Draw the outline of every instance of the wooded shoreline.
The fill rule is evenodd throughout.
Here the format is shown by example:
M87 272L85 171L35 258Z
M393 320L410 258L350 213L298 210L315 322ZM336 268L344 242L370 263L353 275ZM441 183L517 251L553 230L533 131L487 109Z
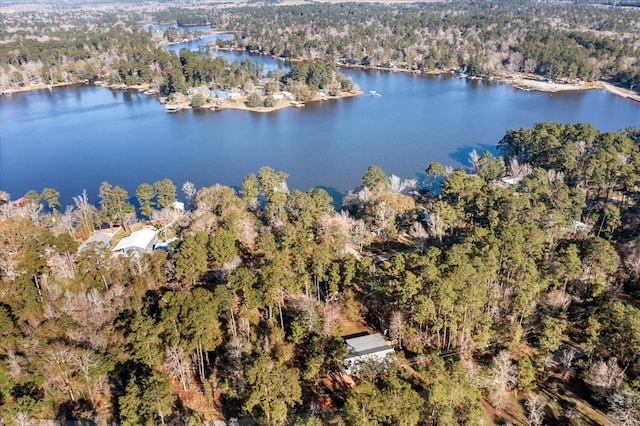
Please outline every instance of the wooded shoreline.
M519 73L489 77L465 77L475 79L484 79L488 78L493 81L509 84L515 88L522 90L551 93L572 91L591 90L605 90L617 96L640 102L640 93L603 81L575 83L558 83L545 81L544 77L540 76L529 75L522 79ZM431 75L451 75L451 70L424 71L359 65L339 65L339 68L357 68L365 70L372 70ZM41 90L78 85L85 85L81 80L72 82L61 82L49 84L42 83L3 91L0 95L5 95L36 90ZM271 112L291 105L279 105L274 107L250 108L245 105L233 104L226 104L222 108L247 110L263 112ZM121 84L114 85L100 85L107 88L116 89L137 90L146 85L136 85L128 86ZM356 96L363 92L348 94L328 98L333 99ZM222 51L231 49L218 49ZM183 108L191 108L187 106Z

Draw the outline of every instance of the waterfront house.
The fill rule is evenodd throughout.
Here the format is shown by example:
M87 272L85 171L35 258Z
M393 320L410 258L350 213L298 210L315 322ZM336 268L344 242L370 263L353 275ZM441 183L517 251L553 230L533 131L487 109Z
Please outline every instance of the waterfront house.
M112 251L115 253L123 254L128 252L141 253L148 252L152 250L157 239L157 231L149 228L145 228L141 230L133 232L130 236L126 237L119 241Z
M348 374L357 374L365 365L383 369L386 367L386 358L394 354L394 349L388 345L380 333L373 334L344 339L347 347L347 355L344 360L345 369Z
M95 233L79 245L78 252L80 252L91 246L93 246L101 250L109 247L112 238L114 234L104 233Z
M228 99L229 97L229 93L228 91L220 90L211 90L210 92L213 97L220 99Z

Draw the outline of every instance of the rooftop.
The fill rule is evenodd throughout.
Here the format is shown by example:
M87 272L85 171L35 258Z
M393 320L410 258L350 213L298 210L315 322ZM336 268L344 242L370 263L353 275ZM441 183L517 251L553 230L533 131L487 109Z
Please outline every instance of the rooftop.
M377 333L375 334L367 335L344 340L347 346L347 360L353 358L380 352L392 352L393 350L385 341L381 334Z
M78 251L81 251L86 248L89 244L94 243L99 243L103 247L108 247L111 240L113 236L112 234L102 233L96 233L91 236L86 240L79 246Z
M126 237L119 241L117 245L113 249L113 251L117 251L121 250L125 251L130 249L137 250L143 250L149 247L157 235L157 231L150 229L144 229L137 231L133 232L130 236Z

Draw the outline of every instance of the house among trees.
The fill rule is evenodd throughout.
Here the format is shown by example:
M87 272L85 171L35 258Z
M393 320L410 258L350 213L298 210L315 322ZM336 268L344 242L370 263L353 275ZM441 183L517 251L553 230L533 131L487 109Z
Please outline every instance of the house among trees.
M377 333L368 335L344 339L347 346L347 355L344 360L345 367L347 374L354 374L361 370L364 365L375 365L384 368L387 356L394 353L394 349L388 345L381 334Z
M157 238L157 231L147 228L138 231L134 231L131 235L120 240L116 246L111 250L115 253L125 253L132 251L139 253L148 252L152 250Z
M109 247L113 234L106 233L100 232L101 233L96 233L92 235L81 244L78 249L78 253L90 246L94 246L100 249L104 249Z

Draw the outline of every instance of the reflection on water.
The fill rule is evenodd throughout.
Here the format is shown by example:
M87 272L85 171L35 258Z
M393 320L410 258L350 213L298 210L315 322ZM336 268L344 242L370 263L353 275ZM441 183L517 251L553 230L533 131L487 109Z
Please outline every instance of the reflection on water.
M266 114L234 110L216 112L188 110L169 115L155 98L133 91L113 91L100 87L70 87L21 93L0 97L0 185L16 199L30 189L54 188L60 191L62 204L72 204L71 198L86 188L90 197L97 198L97 190L102 180L122 186L133 196L138 184L168 177L179 186L188 179L200 187L218 182L237 187L245 176L265 165L288 172L290 188L307 189L313 186L325 187L335 198L358 185L367 166L378 163L388 174L419 178L429 164L435 161L454 166L466 166L466 153L474 148L480 151L494 147L508 129L531 126L538 121L590 122L602 130L616 130L632 125L640 127L640 104L600 91L553 93L523 92L501 83L460 79L452 76L429 76L355 69L344 69L366 94L351 98L310 103L304 109L289 108ZM286 69L287 64L262 56L251 57L269 66ZM221 52L228 58L248 58L244 52ZM381 97L369 96L370 89L381 93Z

